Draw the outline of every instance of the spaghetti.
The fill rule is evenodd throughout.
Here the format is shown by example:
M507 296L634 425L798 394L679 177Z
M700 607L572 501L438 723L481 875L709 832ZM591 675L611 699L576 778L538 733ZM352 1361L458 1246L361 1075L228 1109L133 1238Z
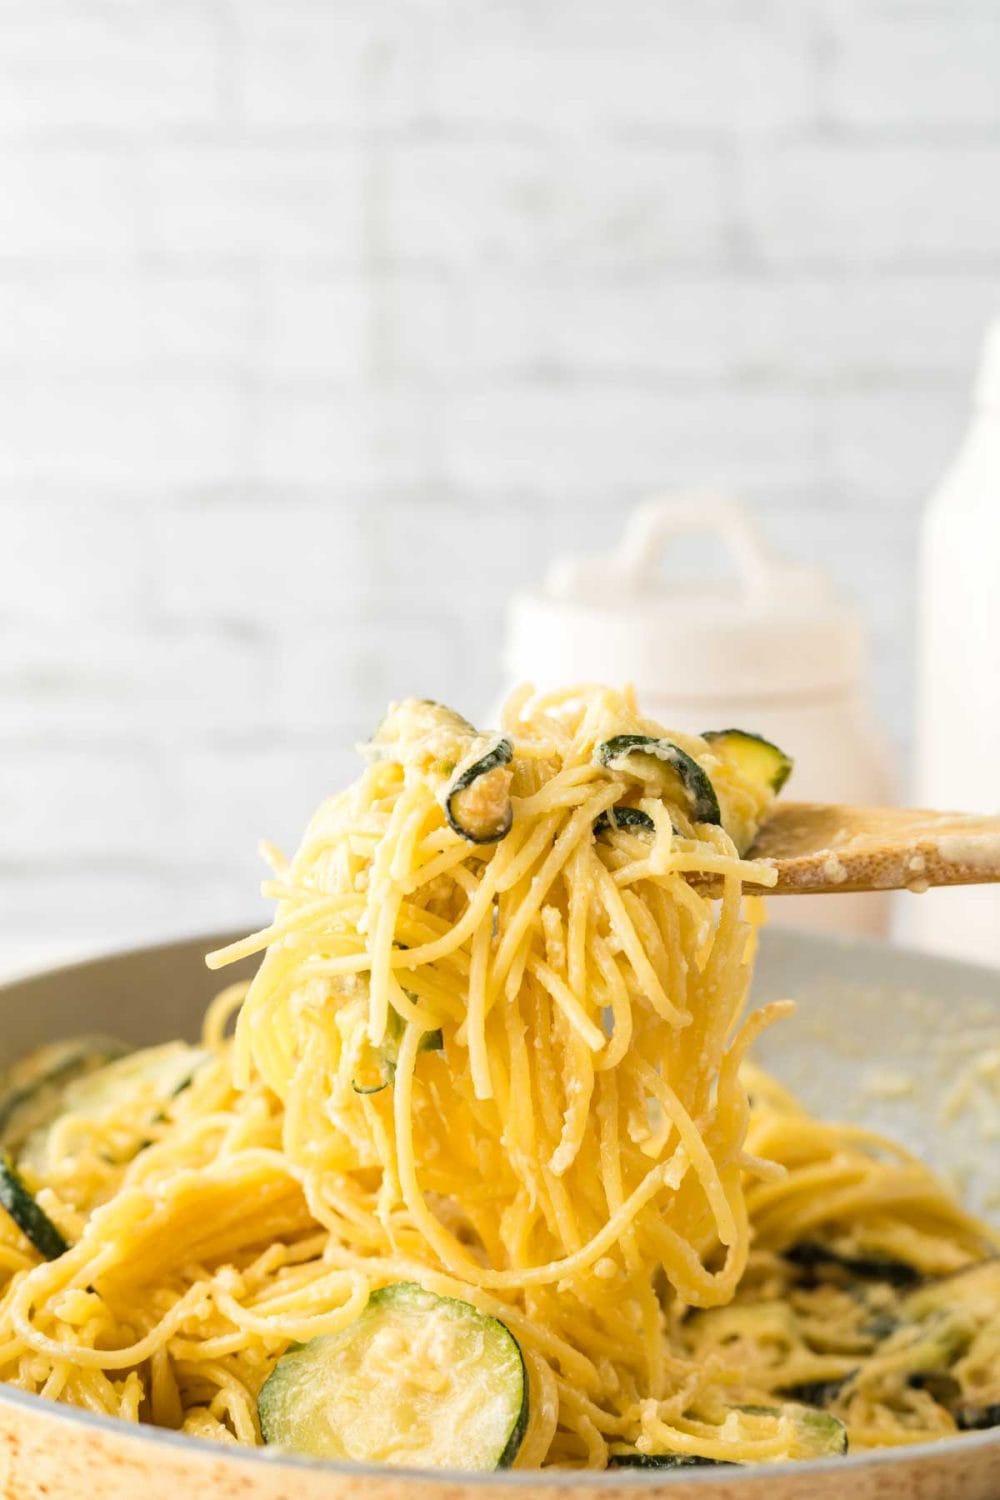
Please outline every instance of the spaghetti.
M458 716L415 701L397 706L366 751L369 763L356 783L321 806L291 862L272 851L272 925L209 960L213 966L263 952L254 981L222 991L207 1015L202 1047L130 1069L126 1058L67 1086L61 1110L18 1142L19 1172L70 1248L42 1264L13 1222L0 1222L0 1376L20 1387L85 1408L227 1441L259 1444L258 1397L289 1345L343 1336L379 1289L410 1283L496 1318L518 1343L528 1375L527 1423L513 1460L520 1466L763 1461L809 1454L810 1412L830 1413L823 1439L844 1431L855 1446L917 1441L961 1426L953 1394L912 1378L936 1366L912 1355L930 1316L912 1312L910 1283L976 1266L997 1243L915 1159L863 1130L817 1122L745 1061L754 1038L789 1008L776 1002L742 1018L762 907L742 886L769 884L774 872L742 855L774 792L715 741L666 733L640 715L631 696L585 688L551 696L514 695L499 736L480 736ZM970 1355L991 1313L952 1344Z

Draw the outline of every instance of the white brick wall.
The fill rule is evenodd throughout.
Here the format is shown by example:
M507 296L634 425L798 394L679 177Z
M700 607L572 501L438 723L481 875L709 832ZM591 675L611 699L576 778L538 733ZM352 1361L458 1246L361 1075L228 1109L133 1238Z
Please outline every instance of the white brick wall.
M254 918L257 835L292 842L315 800L350 771L351 747L389 697L415 688L476 710L495 694L502 601L571 538L580 550L609 544L627 504L650 488L720 480L749 496L776 544L825 563L869 606L881 710L901 746L909 736L913 560L919 507L959 437L982 324L1000 311L1000 14L989 0L336 0L12 0L0 9L0 937L118 938Z

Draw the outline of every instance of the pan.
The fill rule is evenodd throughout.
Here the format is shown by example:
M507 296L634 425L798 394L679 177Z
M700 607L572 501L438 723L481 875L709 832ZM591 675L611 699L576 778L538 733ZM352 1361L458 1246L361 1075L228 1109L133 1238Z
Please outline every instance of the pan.
M675 1500L840 1500L996 1500L1000 1493L1000 1428L938 1442L831 1459L731 1470L625 1474L509 1471L479 1477L317 1462L222 1446L90 1414L0 1385L0 1494L13 1500L75 1500L97 1494L104 1500L173 1500L188 1493L202 1500L400 1500L522 1500L539 1494L558 1500L624 1500L655 1496ZM988 1216L998 1203L997 1148L976 1063L1000 1036L1000 973L875 943L799 933L764 933L754 986L755 1001L793 996L800 1004L792 1020L766 1033L756 1058L821 1115L858 1120L895 1136L960 1185L967 1204ZM203 967L203 953L228 942L233 934L214 933L32 974L0 987L0 1065L50 1039L81 1032L111 1034L138 1045L180 1036L196 1038L202 1012L221 981ZM249 974L253 961L226 972L225 982Z

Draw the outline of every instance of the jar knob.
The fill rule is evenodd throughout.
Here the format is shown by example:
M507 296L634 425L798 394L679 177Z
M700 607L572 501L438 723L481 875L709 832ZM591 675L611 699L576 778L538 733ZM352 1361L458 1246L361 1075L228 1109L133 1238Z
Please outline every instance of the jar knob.
M728 496L712 492L692 492L650 499L634 509L618 547L605 558L564 558L553 563L546 580L547 591L555 598L567 600L606 586L610 579L625 589L649 585L672 541L685 536L705 535L717 538L732 557L747 603L763 603L792 571L772 555L744 505Z

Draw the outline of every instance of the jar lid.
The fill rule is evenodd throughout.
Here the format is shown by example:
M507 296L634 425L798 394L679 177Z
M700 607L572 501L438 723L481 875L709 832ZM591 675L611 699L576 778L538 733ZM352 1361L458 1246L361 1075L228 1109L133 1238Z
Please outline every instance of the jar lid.
M864 666L864 636L859 613L839 596L827 574L819 569L782 560L769 551L743 505L715 495L692 495L644 503L633 512L619 546L607 556L557 559L550 568L541 591L516 595L510 605L505 660L508 675L547 687L581 681L632 682L640 694L698 699L813 695L857 683ZM662 556L676 539L693 533L714 536L726 547L736 565L737 581L710 581L672 585L661 573Z

